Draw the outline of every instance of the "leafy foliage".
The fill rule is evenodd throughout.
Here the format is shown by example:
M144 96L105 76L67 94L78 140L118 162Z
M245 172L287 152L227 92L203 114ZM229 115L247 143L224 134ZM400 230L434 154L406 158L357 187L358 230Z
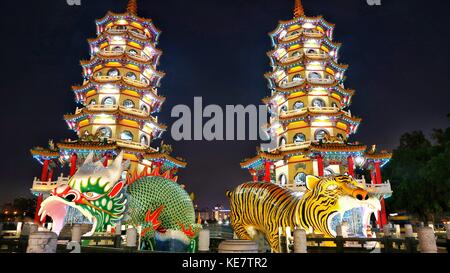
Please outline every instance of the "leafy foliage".
M394 193L393 197L387 200L387 205L391 211L400 211L405 210L410 213L416 214L424 220L435 221L436 217L449 212L450 204L450 127L444 130L440 129L435 129L430 140L420 131L416 131L404 134L401 138L399 147L395 149L391 163L387 165L384 171L384 177L390 180Z

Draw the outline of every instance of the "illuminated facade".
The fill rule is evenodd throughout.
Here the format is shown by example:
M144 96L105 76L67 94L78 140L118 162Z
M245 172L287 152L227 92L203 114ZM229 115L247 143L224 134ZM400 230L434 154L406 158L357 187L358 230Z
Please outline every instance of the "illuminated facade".
M273 70L265 75L272 96L263 99L270 112L270 120L267 126L268 133L277 141L276 149L259 149L255 157L244 160L241 164L242 168L249 170L254 180L274 183L301 193L306 190L306 175L322 177L338 174L348 174L355 177L355 168L368 169L372 175L372 182L366 184L364 178L359 180L371 193L381 198L382 210L379 220L381 226L386 223L383 198L390 196L391 192L389 183L382 183L380 168L391 159L391 154L384 151L376 153L374 145L370 148L357 142L349 142L349 136L357 132L361 119L352 115L349 109L354 91L344 87L345 75L348 65L338 64L340 44L333 41L334 26L324 20L322 16L314 17L305 16L301 0L296 0L293 20L281 21L277 28L269 34L274 49L267 53Z
M90 152L94 152L96 159L102 159L104 166L108 166L120 151L124 151L124 161L129 160L131 164L128 171L123 173L124 178L129 173L140 173L146 168L165 172L167 177L174 179L178 168L184 168L187 164L181 159L170 156L172 148L167 144L157 148L151 146L152 142L160 137L166 128L155 116L160 110L165 98L157 93L164 74L157 69L162 52L156 48L160 32L149 19L138 17L136 0L129 0L127 12L118 14L110 12L104 17L96 21L97 37L88 41L90 48L90 59L81 61L83 72L83 85L72 87L78 106L73 114L68 114L64 116L69 128L77 133L77 140L67 139L58 143L50 142L48 148L37 147L31 150L33 157L43 164L41 178L34 178L32 193L38 196L38 204L57 186L67 182ZM70 165L69 178L62 175L58 178L53 176L61 165Z

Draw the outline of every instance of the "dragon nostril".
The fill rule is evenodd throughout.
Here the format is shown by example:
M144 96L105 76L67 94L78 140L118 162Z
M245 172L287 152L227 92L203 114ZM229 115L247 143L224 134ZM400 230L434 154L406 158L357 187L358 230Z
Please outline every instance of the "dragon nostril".
M367 196L366 194L365 200L368 200L369 198L368 194Z
M359 193L356 197L357 199L362 201L363 200L363 196L360 194Z
M74 194L70 194L66 196L65 199L69 201L70 202L71 202L76 198Z

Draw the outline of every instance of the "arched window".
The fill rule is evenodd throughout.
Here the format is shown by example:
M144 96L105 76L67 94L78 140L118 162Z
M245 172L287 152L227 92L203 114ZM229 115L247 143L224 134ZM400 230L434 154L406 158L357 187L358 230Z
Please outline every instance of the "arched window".
M322 77L319 73L315 72L311 72L310 74L309 72L309 78L312 79L321 79Z
M148 84L149 82L147 78L143 77L141 77L141 82L145 84Z
M281 186L285 186L287 183L287 178L285 174L281 174L279 177L279 182Z
M298 101L294 103L294 110L298 110L304 108L304 103L302 101Z
M344 141L344 136L343 135L339 133L338 135L337 133L337 138L343 141Z
M133 139L133 134L129 131L123 131L120 136L121 139L127 141L132 141Z
M100 71L96 73L97 78L98 77L102 76L102 72Z
M304 134L300 133L299 133L295 135L293 140L295 144L301 143L306 141L306 136Z
M314 49L308 49L307 52L309 54L315 54L316 52L316 50Z
M111 138L112 136L112 132L111 128L107 127L101 127L103 128L99 128L98 131L102 137Z
M297 82L297 81L301 81L302 79L301 75L299 74L297 74L293 76L292 81Z
M125 99L127 100L124 100L123 105L124 107L129 108L134 108L135 105L133 101L129 99Z
M296 57L301 55L302 54L298 51L295 51L292 55L292 57Z
M284 147L286 144L286 138L285 137L281 137L280 142L279 140L279 145L280 147Z
M119 70L118 70L114 68L115 69L110 69L107 73L107 75L111 77L115 77L120 75Z
M119 46L116 46L111 50L115 52L119 52L123 51L123 48Z
M116 103L116 101L114 97L107 97L103 99L102 104L105 105L115 105Z
M138 54L138 52L136 50L132 49L131 49L127 52L131 55L133 55L133 56Z
M304 172L300 172L299 174L298 172L294 178L295 184L298 186L305 186L306 184L306 174Z
M287 105L283 105L280 109L281 112L283 113L288 111L288 109Z
M148 139L146 135L142 135L140 139L140 143L143 145L148 145Z
M318 98L315 98L312 102L312 106L315 107L325 107L325 103L322 99Z
M95 99L91 99L93 100L90 100L89 105L95 105L96 104L96 100Z
M339 108L337 104L338 103L333 102L332 105L332 107L337 108Z
M148 107L144 104L142 104L140 109L148 113Z
M317 132L316 130L315 136L315 140L318 141L322 140L326 137L328 136L328 132L324 130L318 130Z
M335 173L332 169L328 168L327 167L324 171L324 176L327 177L335 175Z
M136 74L132 72L128 72L126 75L127 78L134 80L138 79L137 78Z
M299 32L297 31L292 32L289 36L293 36L299 34Z

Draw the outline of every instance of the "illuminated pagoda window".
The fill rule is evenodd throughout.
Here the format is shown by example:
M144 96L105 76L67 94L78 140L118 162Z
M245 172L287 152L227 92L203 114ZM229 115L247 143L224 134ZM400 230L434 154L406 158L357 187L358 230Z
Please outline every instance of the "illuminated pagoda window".
M102 104L104 105L111 106L116 104L116 101L114 97L107 97L103 99Z
M315 107L325 107L325 103L323 99L317 98L315 98L312 102L312 106Z
M110 69L107 73L108 76L112 77L116 77L120 75L120 74L119 70L115 69Z
M294 107L295 110L298 110L304 108L304 103L300 101L296 101L298 102L295 102Z
M299 186L304 186L306 183L306 175L307 177L306 173L302 172L298 173L297 173L294 179L296 185Z
M120 136L121 139L125 141L132 141L133 139L133 134L129 131L123 131Z
M111 128L107 127L101 127L103 128L99 128L98 130L103 137L110 138L112 137L112 132Z
M133 101L128 99L123 102L123 106L127 108L134 108L135 105Z
M301 143L306 141L306 137L303 133L299 133L295 135L294 138L294 143Z

